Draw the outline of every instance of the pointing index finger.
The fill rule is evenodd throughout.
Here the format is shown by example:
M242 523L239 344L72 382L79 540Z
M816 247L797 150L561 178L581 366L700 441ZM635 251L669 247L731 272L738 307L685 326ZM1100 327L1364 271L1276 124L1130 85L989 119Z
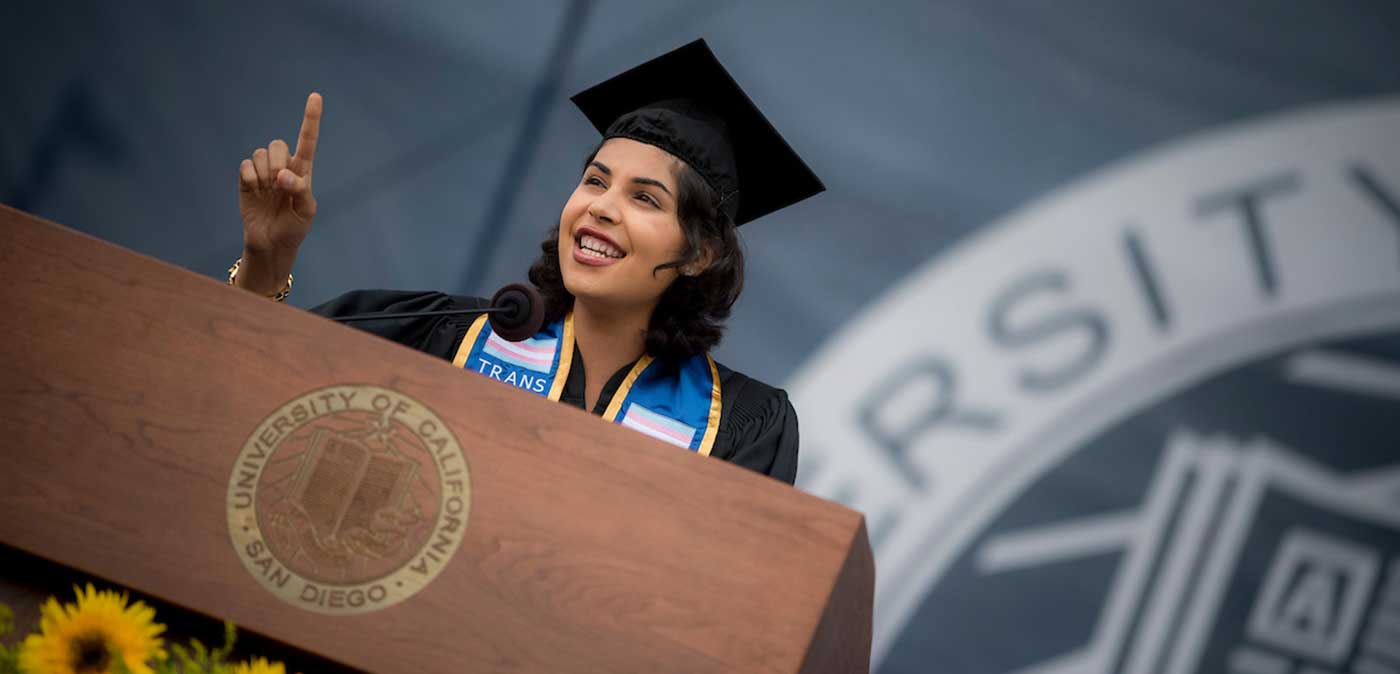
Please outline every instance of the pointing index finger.
M319 128L322 115L322 98L319 93L312 92L308 97L305 109L305 113L298 140L295 157L309 165L313 161L319 134Z

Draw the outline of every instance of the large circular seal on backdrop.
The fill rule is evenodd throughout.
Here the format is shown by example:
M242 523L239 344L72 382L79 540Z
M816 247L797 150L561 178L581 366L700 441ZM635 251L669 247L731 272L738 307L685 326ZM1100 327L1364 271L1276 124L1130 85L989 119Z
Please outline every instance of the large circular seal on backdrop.
M378 386L351 384L316 389L288 402L264 419L245 442L230 475L226 504L231 542L243 565L265 589L296 607L327 614L356 614L385 608L411 597L433 580L450 561L462 541L470 507L470 474L460 444L439 416L424 404L400 392Z
M931 664L969 674L1194 674L1198 672L1400 671L1400 470L1393 444L1400 431L1400 97L1307 108L1186 137L1095 172L997 221L907 276L833 337L787 385L804 420L800 487L865 512L879 570L872 651L875 668L890 672L924 671Z

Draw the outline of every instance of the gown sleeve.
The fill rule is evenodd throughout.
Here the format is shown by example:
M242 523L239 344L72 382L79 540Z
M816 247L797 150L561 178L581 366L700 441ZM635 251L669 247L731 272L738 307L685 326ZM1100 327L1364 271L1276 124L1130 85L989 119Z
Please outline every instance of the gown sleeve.
M797 470L799 435L797 414L783 390L770 387L755 380L745 378L729 412L732 418L724 447L718 447L712 455L790 484L795 482Z
M439 292L425 291L355 290L342 295L308 310L313 313L330 318L366 313L393 313L482 308L490 302L481 298L451 295ZM435 316L353 322L348 325L410 347L448 359L475 316L468 314L453 316Z

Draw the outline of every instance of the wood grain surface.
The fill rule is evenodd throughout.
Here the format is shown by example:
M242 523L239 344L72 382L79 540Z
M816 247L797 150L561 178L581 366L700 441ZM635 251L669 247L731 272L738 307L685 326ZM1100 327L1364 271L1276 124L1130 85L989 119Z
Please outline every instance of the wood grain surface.
M677 449L575 410L458 370L444 361L0 206L0 542L119 583L370 672L734 672L865 671L868 667L872 568L861 515L757 474ZM269 594L238 561L226 526L226 493L236 455L263 419L282 404L319 387L344 383L372 384L400 391L430 407L455 433L471 468L472 500L466 535L455 557L421 593L383 610L352 616L328 616L301 610ZM808 650L848 649L856 655L807 657Z

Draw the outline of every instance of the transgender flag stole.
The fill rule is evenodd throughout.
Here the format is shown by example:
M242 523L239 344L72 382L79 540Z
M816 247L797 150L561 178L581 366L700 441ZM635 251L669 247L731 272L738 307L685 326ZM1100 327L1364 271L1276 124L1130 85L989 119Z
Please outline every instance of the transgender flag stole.
M560 344L563 339L562 322L545 327L533 337L519 342L510 342L495 334L490 328L486 315L478 317L466 334L454 360L456 365L528 391L557 399L557 392L551 390L560 367ZM572 354L572 339L568 354Z
M673 368L666 368L646 355L639 360L615 393L604 418L665 442L707 455L712 448L721 413L720 385L717 368L707 353L686 359Z
M667 443L706 455L710 453L716 437L722 410L719 375L714 361L705 353L687 359L674 367L666 367L645 355L635 363L614 393L603 418ZM546 327L534 336L520 342L508 342L492 332L486 316L478 317L467 332L453 359L454 365L557 401L569 374L574 348L572 314Z

